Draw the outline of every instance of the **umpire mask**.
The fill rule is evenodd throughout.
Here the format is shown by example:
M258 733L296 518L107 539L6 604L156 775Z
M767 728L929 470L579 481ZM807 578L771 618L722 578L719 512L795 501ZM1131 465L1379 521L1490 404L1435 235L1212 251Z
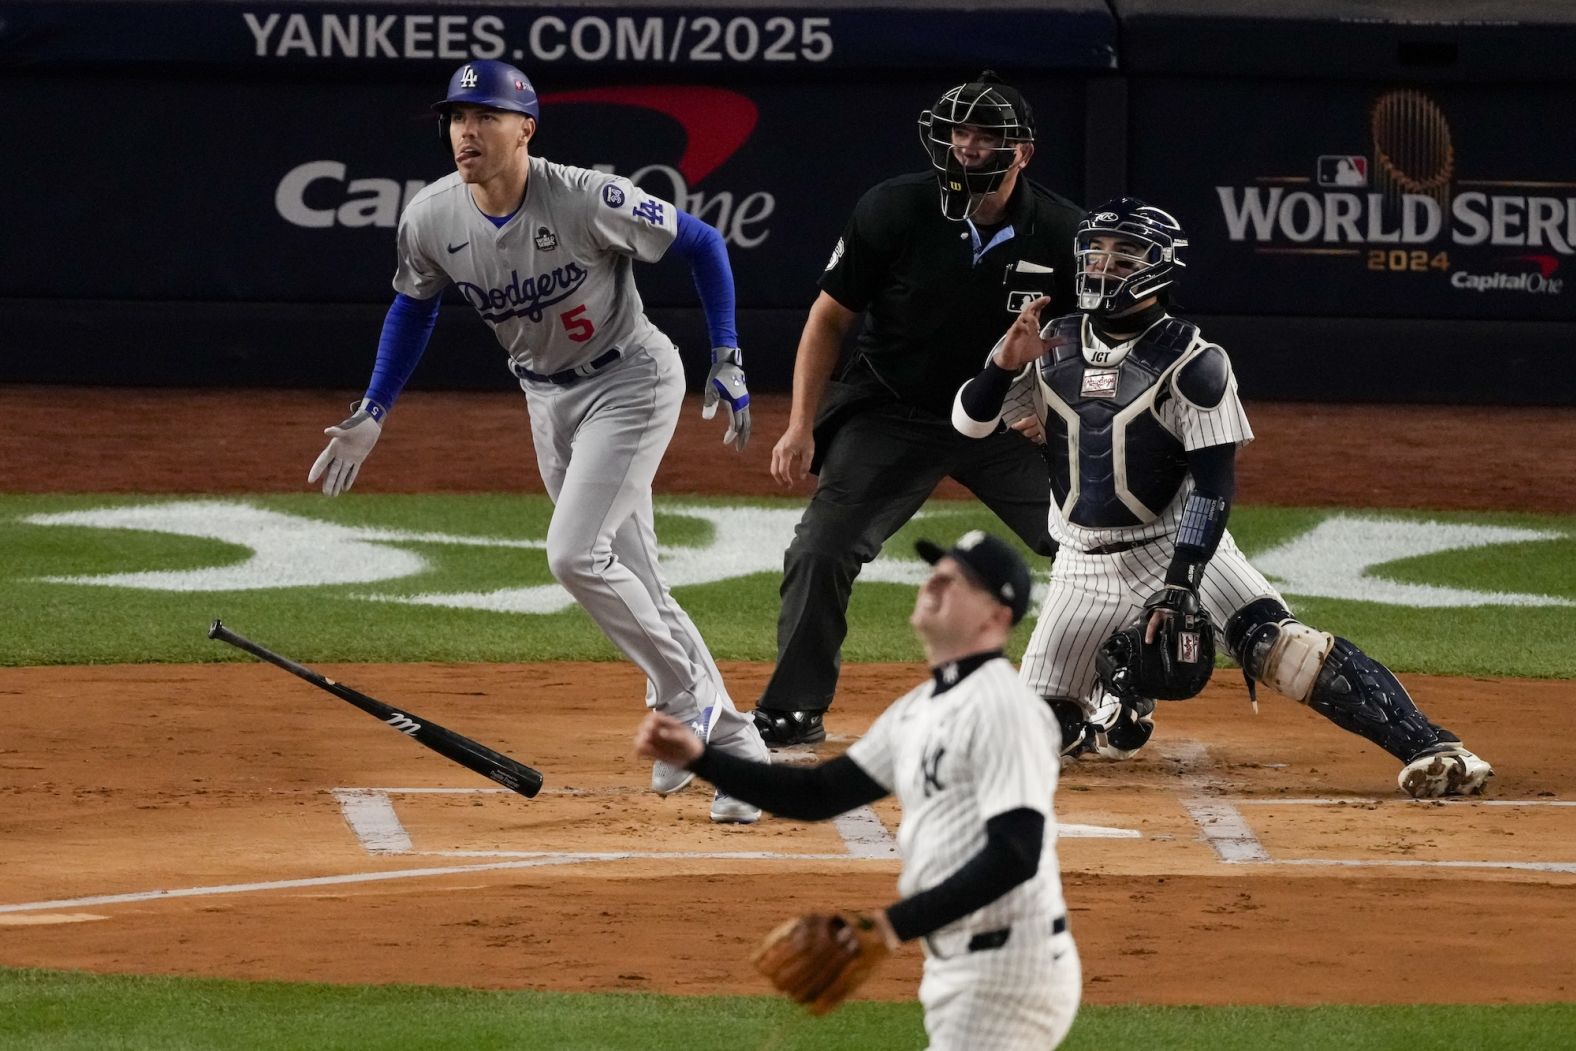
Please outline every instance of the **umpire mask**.
M975 80L947 90L932 108L921 113L918 123L921 140L939 181L942 213L950 220L963 220L973 215L988 194L995 193L1018 160L1017 145L1034 141L1033 114L1027 102L1016 89L998 81L993 71L986 70ZM955 130L965 126L976 130L986 141L986 157L974 164L965 163L954 137Z

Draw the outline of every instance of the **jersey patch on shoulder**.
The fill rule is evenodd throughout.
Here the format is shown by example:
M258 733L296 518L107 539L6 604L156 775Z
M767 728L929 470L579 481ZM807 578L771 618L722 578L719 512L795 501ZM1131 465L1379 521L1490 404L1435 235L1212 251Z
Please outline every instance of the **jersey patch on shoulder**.
M1230 371L1228 359L1222 347L1210 344L1178 370L1176 384L1177 391L1190 402L1204 409L1211 409L1218 406L1226 393Z
M832 270L838 263L841 259L845 250L845 242L840 236L824 269L828 271Z
M603 187L602 198L605 204L611 207L620 207L624 204L626 196L623 190L615 183L610 182Z
M644 220L651 225L659 226L663 223L664 215L664 210L661 202L648 198L640 204L631 209L633 215Z

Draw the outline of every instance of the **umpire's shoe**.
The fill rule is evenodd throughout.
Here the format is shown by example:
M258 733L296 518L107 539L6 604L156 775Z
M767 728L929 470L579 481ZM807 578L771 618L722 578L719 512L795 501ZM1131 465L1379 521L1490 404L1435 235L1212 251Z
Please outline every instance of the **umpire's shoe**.
M757 707L751 714L756 727L768 748L775 749L823 742L826 737L823 721L824 712L820 710L782 710Z

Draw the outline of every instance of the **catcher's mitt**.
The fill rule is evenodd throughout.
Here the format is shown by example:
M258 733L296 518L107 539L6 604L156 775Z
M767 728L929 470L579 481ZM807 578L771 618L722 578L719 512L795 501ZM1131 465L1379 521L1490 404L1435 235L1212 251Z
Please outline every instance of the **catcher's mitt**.
M1214 629L1208 613L1200 605L1196 593L1186 589L1169 587L1148 599L1137 618L1109 637L1096 654L1096 669L1105 688L1119 697L1178 700L1194 697L1205 687L1214 669ZM1163 609L1169 614L1152 641L1144 642L1145 628L1154 610Z
M890 953L883 933L874 920L865 915L809 914L787 921L770 932L752 955L751 961L778 989L805 1006L814 1015L830 1012L863 982L878 963Z

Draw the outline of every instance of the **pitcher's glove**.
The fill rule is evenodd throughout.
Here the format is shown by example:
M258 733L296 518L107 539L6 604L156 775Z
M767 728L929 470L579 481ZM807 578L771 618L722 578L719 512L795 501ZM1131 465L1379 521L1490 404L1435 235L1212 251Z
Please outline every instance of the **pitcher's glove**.
M873 918L863 915L837 914L809 914L787 921L769 933L752 955L752 964L778 988L817 1016L831 1011L858 987L890 952L883 930Z

